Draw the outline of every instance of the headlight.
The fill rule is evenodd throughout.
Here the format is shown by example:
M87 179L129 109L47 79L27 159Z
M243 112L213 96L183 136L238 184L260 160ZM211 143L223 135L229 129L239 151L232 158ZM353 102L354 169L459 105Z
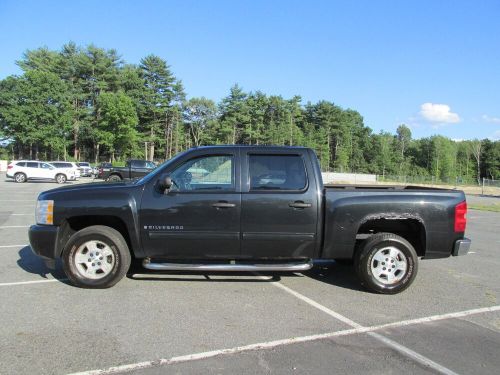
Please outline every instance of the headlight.
M36 214L35 212L36 219L36 223L38 224L49 225L53 225L53 219L54 201L52 200L39 200L38 202L37 200Z

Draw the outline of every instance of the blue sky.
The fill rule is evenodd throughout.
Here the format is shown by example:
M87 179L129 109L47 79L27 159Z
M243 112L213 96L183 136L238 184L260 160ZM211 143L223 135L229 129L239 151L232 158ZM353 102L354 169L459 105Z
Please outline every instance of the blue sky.
M291 1L104 1L14 1L0 0L0 78L21 73L15 64L25 50L45 46L56 50L70 40L82 45L92 43L103 48L116 48L126 62L136 63L147 54L154 53L166 59L175 74L183 80L188 96L203 96L216 100L226 95L233 84L238 83L247 91L261 90L269 94L278 94L287 98L299 93L305 101L330 100L343 107L356 109L364 116L366 124L377 132L382 130L394 132L399 123L409 124L416 138L440 133L455 139L484 138L500 139L500 1L446 1L442 0L424 1Z

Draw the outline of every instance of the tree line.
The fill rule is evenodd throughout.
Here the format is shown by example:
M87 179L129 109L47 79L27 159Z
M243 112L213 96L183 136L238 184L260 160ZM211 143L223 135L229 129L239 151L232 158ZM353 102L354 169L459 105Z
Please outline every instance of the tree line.
M303 104L300 95L287 99L258 91L246 92L237 85L231 87L228 95L218 103L204 97L187 98L182 81L174 75L166 61L155 55L145 56L138 65L126 64L115 49L105 49L90 45L83 47L69 42L58 51L41 48L27 51L17 63L24 73L17 76L10 76L0 81L0 139L5 147L0 151L12 158L83 160L96 162L122 160L128 158L146 158L150 160L165 160L190 147L213 144L298 145L311 147L316 151L323 170L414 176L445 181L459 178L465 182L478 181L482 177L500 179L500 142L486 139L457 142L439 135L413 140L410 128L401 123L395 135L385 132L375 133L365 124L362 116L355 110L343 108L327 100Z

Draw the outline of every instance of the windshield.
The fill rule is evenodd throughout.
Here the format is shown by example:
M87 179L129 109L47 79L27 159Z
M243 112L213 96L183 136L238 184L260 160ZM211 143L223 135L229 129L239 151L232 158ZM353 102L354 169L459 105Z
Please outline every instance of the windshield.
M173 157L173 158L166 161L157 167L149 173L143 177L135 181L136 184L140 184L148 182L155 178L157 176L161 175L168 165L175 162L186 153L190 150L182 152Z

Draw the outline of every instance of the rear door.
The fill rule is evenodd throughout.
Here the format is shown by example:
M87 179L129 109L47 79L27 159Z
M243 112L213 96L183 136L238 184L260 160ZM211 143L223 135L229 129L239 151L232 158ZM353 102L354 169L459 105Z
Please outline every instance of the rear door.
M294 149L269 152L258 150L254 152L250 149L245 152L245 171L241 179L245 182L242 194L242 218L241 222L242 240L242 256L249 258L285 258L290 259L313 258L318 230L319 197L314 178L307 177L314 175L306 149Z
M42 178L42 174L39 167L39 163L37 162L27 162L26 165L26 173L28 178L37 179L38 179Z

